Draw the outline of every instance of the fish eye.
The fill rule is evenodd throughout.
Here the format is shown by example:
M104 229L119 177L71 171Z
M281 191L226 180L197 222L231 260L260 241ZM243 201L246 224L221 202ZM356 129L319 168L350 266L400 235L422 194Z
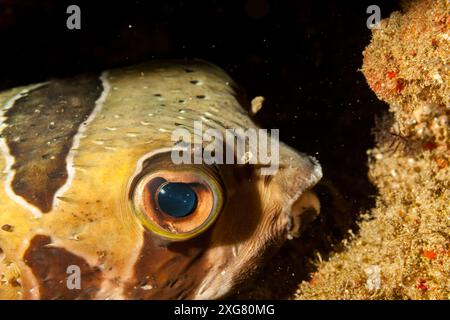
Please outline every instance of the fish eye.
M195 209L197 205L197 196L195 191L191 184L183 183L178 183L166 182L161 185L156 193L157 205L161 211L172 217L184 217L192 213Z
M224 188L219 174L213 167L202 165L179 165L175 166L163 166L163 170L154 166L139 177L132 194L132 200L133 210L146 228L155 234L170 240L187 240L200 234L211 226L221 212L224 201Z

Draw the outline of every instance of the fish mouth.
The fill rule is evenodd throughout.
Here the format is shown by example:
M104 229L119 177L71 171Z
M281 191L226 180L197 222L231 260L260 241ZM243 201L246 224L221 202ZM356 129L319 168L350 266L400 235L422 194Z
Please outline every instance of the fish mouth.
M320 202L316 194L312 191L307 191L300 196L292 205L290 216L290 221L288 227L288 233L287 237L290 241L294 238L298 238L303 232L307 226L311 224L318 216L320 212L321 207Z

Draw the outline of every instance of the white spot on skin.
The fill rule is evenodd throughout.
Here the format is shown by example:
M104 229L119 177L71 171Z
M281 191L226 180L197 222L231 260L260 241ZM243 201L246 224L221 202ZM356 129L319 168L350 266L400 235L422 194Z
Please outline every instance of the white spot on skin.
M54 194L54 205L56 208L59 204L58 197L61 197L69 188L72 182L75 175L74 158L76 152L79 146L81 139L86 136L84 134L89 124L94 120L97 115L101 110L104 103L110 91L110 85L108 79L108 72L103 72L100 77L103 87L103 91L100 96L97 100L94 108L88 118L84 123L79 126L77 134L74 136L72 146L66 158L66 168L68 175L67 180L63 186Z
M126 136L129 137L136 137L139 135L135 133L126 133Z
M98 145L103 145L104 143L104 141L102 140L95 140L91 142Z
M79 171L85 172L89 170L83 166L75 165L74 164L74 168L75 168ZM59 199L62 197L57 198Z

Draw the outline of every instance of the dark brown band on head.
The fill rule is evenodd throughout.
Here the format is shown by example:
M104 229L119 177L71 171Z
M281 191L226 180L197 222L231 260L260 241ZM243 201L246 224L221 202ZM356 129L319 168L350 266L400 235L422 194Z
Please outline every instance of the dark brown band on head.
M102 277L101 271L98 268L92 267L82 258L62 248L51 246L51 238L43 235L37 235L31 240L30 245L24 255L24 261L29 266L37 280L39 287L40 299L48 300L53 299L62 299L66 300L79 299L93 299L100 288ZM69 266L76 266L80 269L81 283L80 289L69 289L68 277L72 274L67 272Z
M149 232L144 232L144 243L139 258L134 267L134 276L124 291L126 297L130 299L191 299L209 270L209 265L205 253L210 245L211 232L207 232L196 238L180 242L166 242L158 238Z
M30 92L17 100L13 106L5 114L7 127L3 130L2 134L10 150L10 154L16 159L12 167L16 171L11 186L16 194L22 197L29 203L37 207L44 213L51 211L54 194L67 180L66 158L72 146L73 138L78 131L79 127L91 114L103 89L99 76L85 75L69 79L61 80L55 80Z

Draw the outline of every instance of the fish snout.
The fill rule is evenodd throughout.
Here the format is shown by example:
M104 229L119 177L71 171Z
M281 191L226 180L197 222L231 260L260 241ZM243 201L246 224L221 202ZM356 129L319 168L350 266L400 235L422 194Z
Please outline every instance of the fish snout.
M275 178L281 193L284 195L284 199L283 210L288 219L287 228L287 238L290 239L297 237L302 233L307 225L314 221L320 212L320 201L312 189L322 178L322 170L318 161L313 157L298 152L284 144L280 151L280 171Z

